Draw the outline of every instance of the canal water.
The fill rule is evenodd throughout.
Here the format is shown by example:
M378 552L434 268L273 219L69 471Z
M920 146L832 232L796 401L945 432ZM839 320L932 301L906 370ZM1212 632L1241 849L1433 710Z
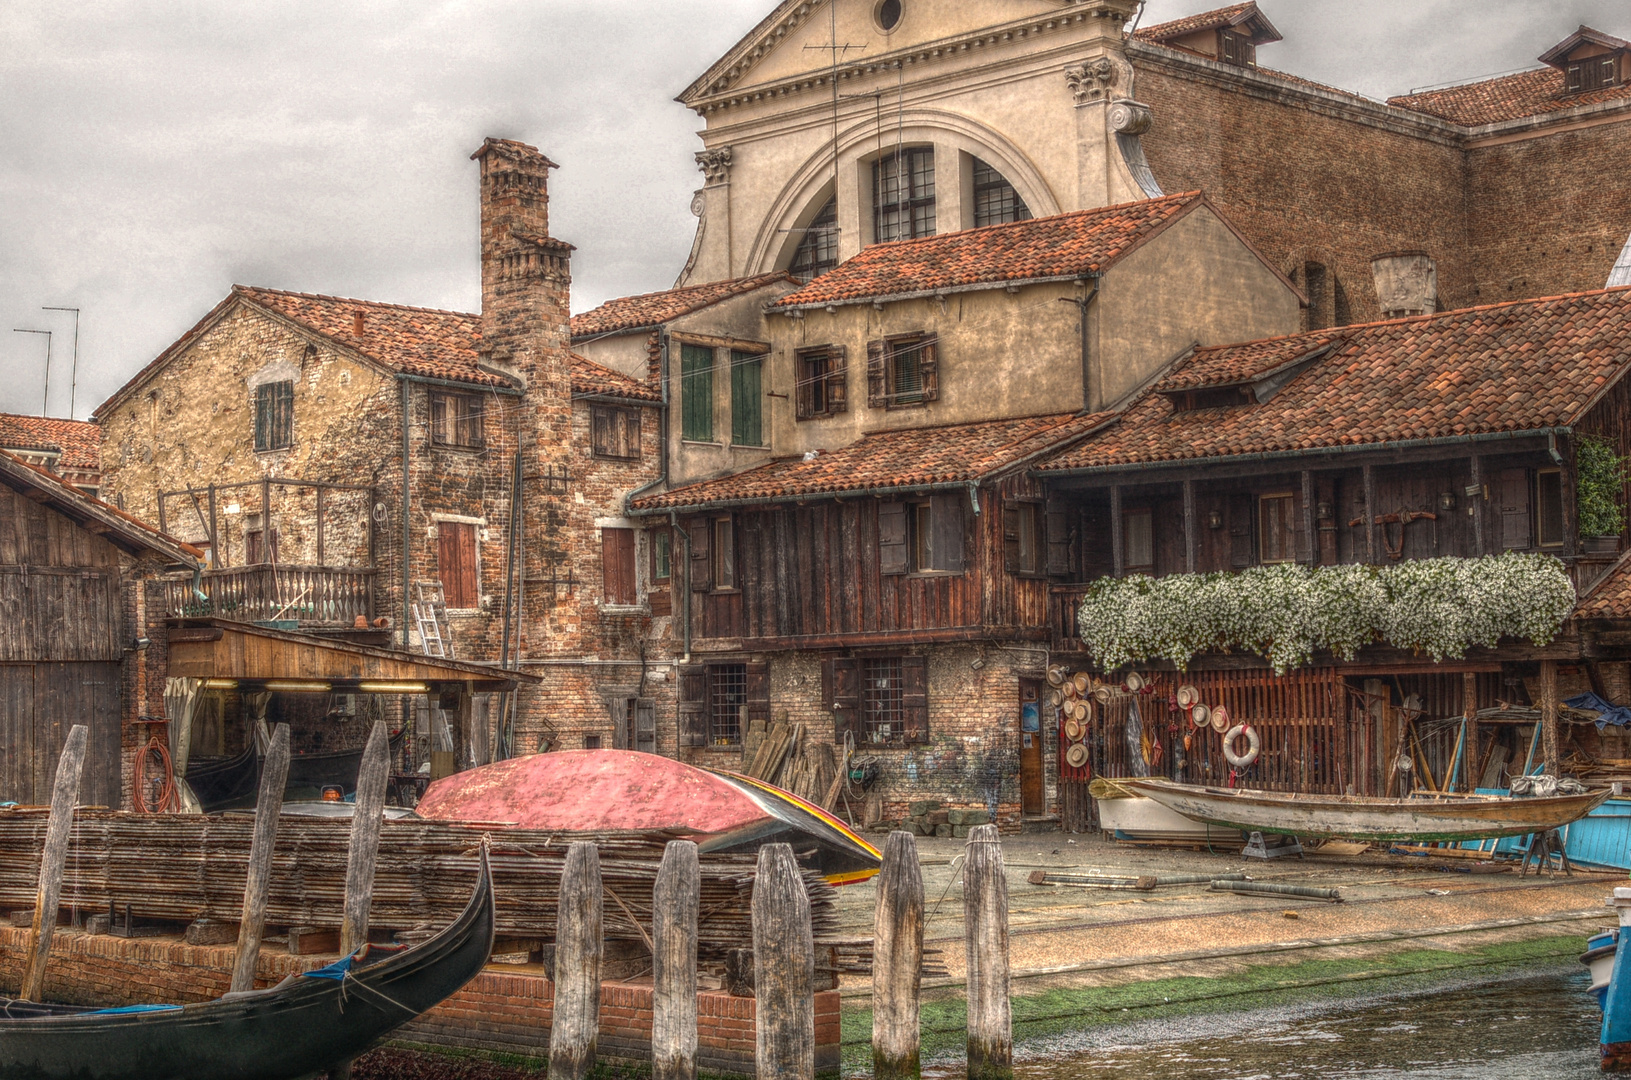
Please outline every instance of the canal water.
M1402 997L1364 999L1104 1027L1040 1040L1017 1047L1016 1080L1398 1080L1417 1077L1438 1080L1574 1080L1597 1076L1600 1015L1582 970L1480 983L1460 983Z

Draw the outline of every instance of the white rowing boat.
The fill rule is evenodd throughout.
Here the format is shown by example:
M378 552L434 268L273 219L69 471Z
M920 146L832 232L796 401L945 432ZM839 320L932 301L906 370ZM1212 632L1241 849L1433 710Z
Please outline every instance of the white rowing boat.
M1322 796L1185 785L1159 779L1119 779L1115 782L1196 821L1237 829L1310 838L1337 838L1372 841L1460 841L1524 835L1558 828L1585 816L1611 796L1610 791L1536 798L1472 796L1395 799L1355 796Z

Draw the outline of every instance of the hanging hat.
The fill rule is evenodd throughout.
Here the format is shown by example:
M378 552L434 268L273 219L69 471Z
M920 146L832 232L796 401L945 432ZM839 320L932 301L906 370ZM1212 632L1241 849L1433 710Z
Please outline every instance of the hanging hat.
M1079 723L1074 717L1066 721L1064 727L1064 732L1067 739L1074 742L1080 740L1082 736L1083 730Z
M1050 685L1057 688L1064 684L1068 674L1065 668L1061 666L1055 665L1049 667L1047 671L1047 680Z
M1088 761L1088 750L1082 743L1075 743L1068 748L1065 755L1067 764L1074 768L1081 768Z
M1079 700L1073 703L1072 712L1073 717L1078 723L1086 722L1090 714L1089 705L1084 701Z
M1108 704L1113 696L1113 691L1110 686L1102 684L1094 688L1093 697L1101 704Z
M1205 728L1210 720L1211 712L1205 704L1196 703L1189 711L1191 721L1195 728Z
M1124 679L1124 685L1129 693L1137 693L1143 689L1147 684L1145 679L1138 672L1129 672Z
M1179 709L1192 709L1199 701L1199 692L1194 686L1190 685L1179 686L1176 692L1176 699Z
M1231 725L1230 715L1226 707L1220 704L1211 710L1210 723L1214 730L1220 733L1227 731Z
M1088 674L1084 672L1078 672L1073 677L1073 684L1078 694L1086 694L1092 684L1092 680Z
M1062 706L1065 700L1065 696L1062 690L1058 689L1050 690L1049 699L1050 704L1057 708Z

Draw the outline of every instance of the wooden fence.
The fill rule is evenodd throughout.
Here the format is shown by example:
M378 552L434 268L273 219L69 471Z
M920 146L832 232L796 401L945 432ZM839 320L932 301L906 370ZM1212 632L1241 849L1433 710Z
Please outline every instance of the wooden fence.
M269 564L204 572L201 587L204 597L195 596L191 577L173 579L167 583L167 606L170 616L215 616L243 621L291 619L308 626L352 626L359 615L371 620L374 612L373 593L375 571L367 568L342 568Z

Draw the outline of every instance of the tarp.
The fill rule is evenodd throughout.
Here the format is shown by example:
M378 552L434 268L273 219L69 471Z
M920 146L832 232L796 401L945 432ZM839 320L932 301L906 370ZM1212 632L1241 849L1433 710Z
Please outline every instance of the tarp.
M1598 714L1596 725L1600 731L1610 724L1617 726L1624 727L1631 723L1631 708L1614 705L1605 701L1594 693L1588 692L1566 700L1564 704L1569 707Z

